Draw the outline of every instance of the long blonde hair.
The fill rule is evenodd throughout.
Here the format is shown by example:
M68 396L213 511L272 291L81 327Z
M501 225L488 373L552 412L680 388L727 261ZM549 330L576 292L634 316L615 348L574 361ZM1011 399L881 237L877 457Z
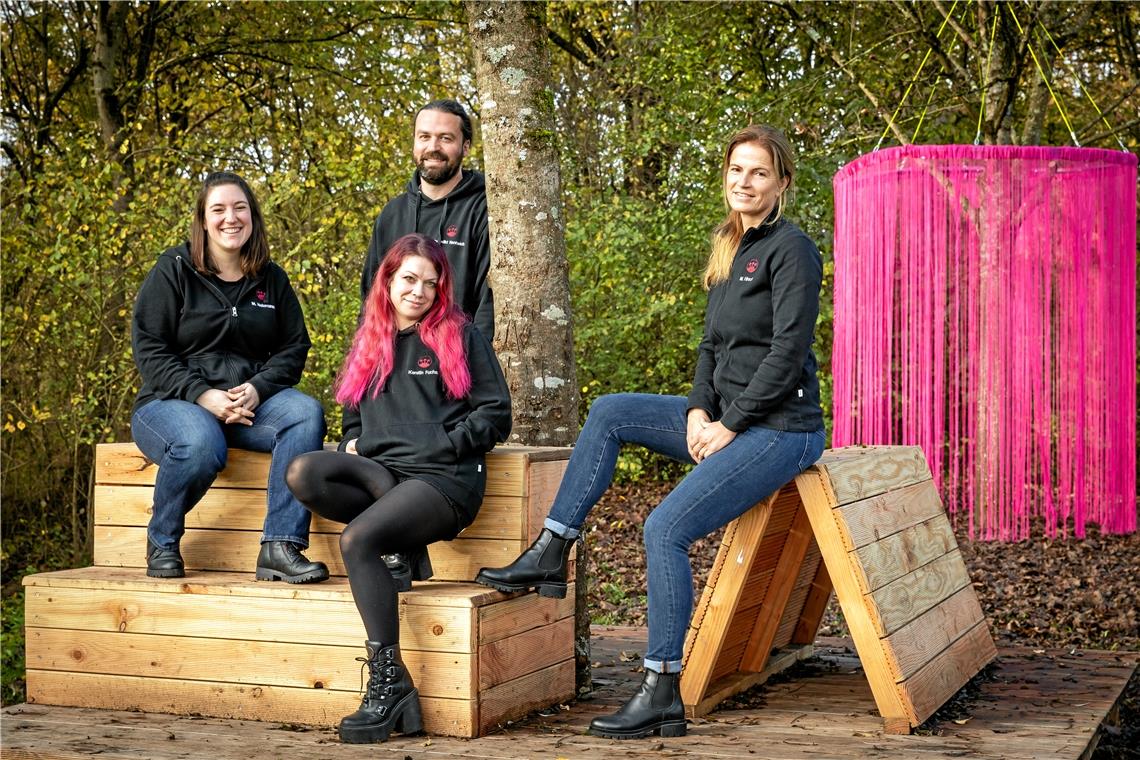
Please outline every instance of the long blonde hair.
M772 224L781 218L786 204L787 194L793 187L795 168L792 148L784 134L771 126L752 124L735 133L725 148L722 167L722 191L728 216L712 232L711 251L702 282L706 290L727 279L730 273L732 262L744 233L741 214L729 208L726 183L731 156L736 147L745 143L757 143L768 152L771 157L776 175L787 182L779 197L776 214L765 223Z

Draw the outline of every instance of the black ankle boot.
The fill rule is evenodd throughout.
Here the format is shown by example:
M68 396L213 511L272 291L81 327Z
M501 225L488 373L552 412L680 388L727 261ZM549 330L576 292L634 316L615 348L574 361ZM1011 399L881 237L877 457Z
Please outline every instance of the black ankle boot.
M475 582L506 592L526 591L535 587L541 597L564 598L567 592L567 559L575 539L561 538L545 527L533 544L512 564L503 568L482 568L475 578Z
M434 573L426 548L421 548L407 553L398 553L382 555L382 558L391 574L396 585L398 592L410 591L412 580L429 580Z
M319 582L328 579L329 573L327 566L323 562L310 561L302 554L300 549L296 544L286 541L267 541L262 544L258 558L255 576L256 580L283 580L289 583Z
M633 697L614 714L593 719L588 730L593 735L616 739L627 739L644 738L654 733L664 737L679 737L686 735L685 709L680 693L680 673L661 674L647 669L642 683Z
M185 576L184 563L177 544L168 549L160 548L148 539L147 546L147 576L161 578L179 578Z
M357 711L343 718L339 726L339 736L343 743L369 743L386 741L393 730L404 735L423 731L422 716L418 693L401 658L398 645L386 646L377 642L366 641L367 658L357 658L369 667L369 678L362 702Z

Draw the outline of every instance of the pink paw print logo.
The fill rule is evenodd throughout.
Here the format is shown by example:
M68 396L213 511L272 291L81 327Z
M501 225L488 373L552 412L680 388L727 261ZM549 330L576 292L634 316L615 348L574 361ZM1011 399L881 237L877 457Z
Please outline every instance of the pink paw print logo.
M264 302L266 299L266 292L263 290L259 290L255 293L258 300Z
M751 274L757 270L759 266L759 261L756 259L750 259L746 266L746 271Z
M431 366L432 360L430 356L422 356L418 361L418 366L425 369Z

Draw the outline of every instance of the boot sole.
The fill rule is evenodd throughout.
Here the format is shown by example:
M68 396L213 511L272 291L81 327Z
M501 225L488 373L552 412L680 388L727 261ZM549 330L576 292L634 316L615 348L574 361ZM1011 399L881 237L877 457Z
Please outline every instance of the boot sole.
M318 570L295 576L289 576L279 571L262 568L256 568L255 579L259 581L284 581L288 583L296 584L322 581L327 580L329 576L327 572Z
M587 730L591 735L618 740L639 739L644 738L657 734L664 738L681 737L685 736L687 731L685 720L661 722L638 730L626 732L602 730L592 726Z
M528 592L534 588L540 597L563 599L567 594L567 585L563 583L515 584L509 584L489 579L481 573L475 577L475 582L506 593Z
M160 578L180 578L185 577L185 569L179 569L153 570L148 568L145 574L149 577Z
M404 735L416 734L423 731L422 712L419 700L418 689L414 689L393 708L393 719L380 724L355 727L346 727L342 725L338 729L338 735L342 742L348 744L363 744L387 741L392 732Z

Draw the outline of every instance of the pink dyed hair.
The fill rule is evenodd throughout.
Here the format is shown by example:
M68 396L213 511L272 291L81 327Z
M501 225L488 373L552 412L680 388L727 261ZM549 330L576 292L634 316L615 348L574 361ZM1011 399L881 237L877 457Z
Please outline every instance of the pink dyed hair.
M385 255L365 302L364 313L336 386L336 400L342 404L357 406L371 386L373 399L378 396L393 368L397 327L396 314L389 295L390 283L406 258L417 256L426 259L435 267L438 276L435 301L419 324L420 339L439 357L443 381L448 396L457 399L467 396L472 385L463 338L463 329L469 318L454 304L452 292L452 270L441 244L421 234L409 234L398 239Z

